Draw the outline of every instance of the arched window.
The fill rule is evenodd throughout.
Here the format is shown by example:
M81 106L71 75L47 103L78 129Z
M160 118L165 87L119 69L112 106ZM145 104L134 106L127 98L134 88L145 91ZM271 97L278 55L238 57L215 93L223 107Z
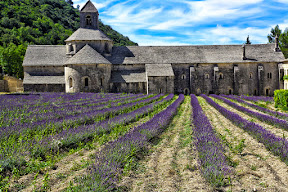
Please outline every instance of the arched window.
M205 75L205 79L209 79L209 74L206 73Z
M182 74L181 77L182 80L185 80L186 79L186 75L184 74Z
M87 77L84 79L85 85L85 87L88 87L89 85L89 79Z
M190 92L188 88L185 88L184 91L184 95L189 95L189 91Z
M69 79L69 88L73 88L73 80L71 76Z
M109 44L107 43L105 43L105 52L109 54L110 52L109 48Z
M254 95L257 95L257 90L255 88L254 93Z
M270 89L268 87L266 90L266 96L269 96L270 94Z
M163 91L161 87L159 90L159 94L161 94Z
M253 74L251 72L249 75L250 80L251 79L253 78Z
M219 75L219 79L224 79L224 77L223 73L220 73Z
M90 15L89 15L87 16L86 17L86 25L91 26L92 24L92 19Z
M232 93L232 89L229 89L229 95L233 94Z
M103 86L104 84L104 79L105 78L101 77L100 82L100 86Z

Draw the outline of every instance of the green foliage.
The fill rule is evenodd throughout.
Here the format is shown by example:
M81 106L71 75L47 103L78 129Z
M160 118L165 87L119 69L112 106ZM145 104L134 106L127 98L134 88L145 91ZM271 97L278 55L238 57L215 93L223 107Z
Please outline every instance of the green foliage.
M284 75L283 78L283 80L288 80L288 75Z
M24 0L10 0L8 1L0 1L0 67L2 66L6 74L12 75L18 78L23 78L23 73L22 64L26 49L28 44L45 45L64 45L66 40L73 32L79 28L79 9L73 7L73 0ZM100 20L100 29L111 38L116 46L137 45L137 44L131 41L126 37L115 31L109 26L104 25Z
M287 108L288 100L288 90L275 90L274 93L274 97L275 107Z
M269 43L275 43L275 39L277 35L279 38L279 46L285 57L286 58L288 58L288 31L286 28L283 33L282 31L277 24L274 29L273 27L271 30L271 33L267 36Z

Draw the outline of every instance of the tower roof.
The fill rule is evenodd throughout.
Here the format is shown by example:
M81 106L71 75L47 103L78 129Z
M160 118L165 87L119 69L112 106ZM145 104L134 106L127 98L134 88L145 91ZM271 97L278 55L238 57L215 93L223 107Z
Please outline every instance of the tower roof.
M71 58L64 63L67 64L111 64L110 62L99 53L90 46L87 43L84 47Z
M97 12L98 14L98 11L91 1L89 0L88 0L81 10L80 12L91 12L89 13L93 12Z
M68 41L89 41L102 40L111 41L102 31L98 30L82 28L80 28L74 32L66 41L65 39L66 43Z

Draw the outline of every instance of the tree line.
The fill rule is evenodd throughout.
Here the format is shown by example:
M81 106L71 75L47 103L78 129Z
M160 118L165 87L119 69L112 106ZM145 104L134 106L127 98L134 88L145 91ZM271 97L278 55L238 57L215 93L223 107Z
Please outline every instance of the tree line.
M79 15L80 13L78 9L73 7L73 0L6 0L4 1L0 1L0 64L0 70L9 75L19 78L23 78L23 71L22 64L27 47L29 44L42 45L64 45L66 40L74 31L78 29L80 20ZM138 44L133 42L129 39L111 28L110 26L104 24L100 21L99 27L107 36L113 40L115 46L136 45Z

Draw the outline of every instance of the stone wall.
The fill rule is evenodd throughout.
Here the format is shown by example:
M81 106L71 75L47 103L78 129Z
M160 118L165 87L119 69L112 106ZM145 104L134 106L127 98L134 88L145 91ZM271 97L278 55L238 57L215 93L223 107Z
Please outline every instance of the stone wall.
M158 77L148 77L148 93L152 93L156 94L163 93L163 94L174 93L174 77L164 76L165 77L162 76Z
M70 65L66 67L65 68L65 73L66 91L67 93L82 92L109 92L109 86L111 74L111 65L107 64L98 64L96 65ZM88 85L86 85L85 81L86 77L88 80Z
M279 80L278 63L253 63L223 64L219 64L176 64L172 65L175 76L175 87L174 92L178 94L183 93L190 94L188 93L199 94L201 93L208 94L212 93L217 94L233 94L240 95L244 94L255 95L262 95L273 96L274 90L279 89Z
M114 93L141 93L146 94L147 92L146 86L147 88L147 83L143 82L137 82L135 83L111 83L110 87L110 91Z
M8 82L5 80L0 80L0 92L9 92L8 86Z
M24 91L23 86L23 80L18 79L14 77L8 76L4 76L4 80L7 81L7 85L9 93L10 92L22 92Z
M65 85L63 84L24 84L24 88L26 92L65 92Z

